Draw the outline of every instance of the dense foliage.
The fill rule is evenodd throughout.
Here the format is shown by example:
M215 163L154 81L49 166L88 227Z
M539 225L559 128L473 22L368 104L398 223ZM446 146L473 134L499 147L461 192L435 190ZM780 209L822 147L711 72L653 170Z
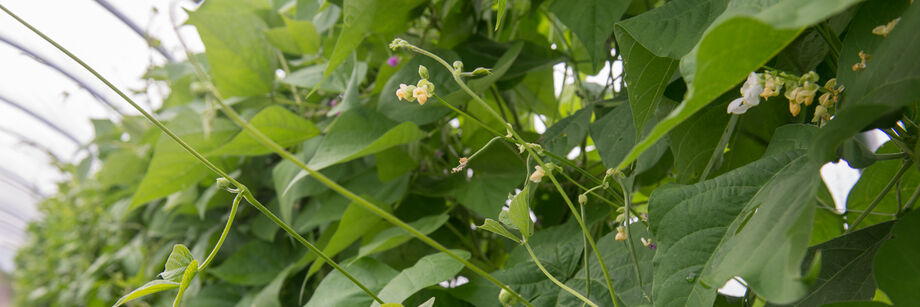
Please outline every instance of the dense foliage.
M74 165L59 166L70 175L57 194L39 204L45 218L29 226L30 242L17 255L14 277L18 304L24 306L215 306L360 306L399 303L406 306L748 306L779 305L815 306L846 301L864 301L834 306L909 306L918 302L920 210L912 210L920 194L917 145L920 87L920 7L907 0L578 0L329 0L206 0L186 21L197 29L207 50L186 60L149 68L146 79L167 84L171 92L153 116L165 122L170 134L141 116L128 116L119 121L95 120L94 155ZM841 159L863 172L840 213L818 173L822 164ZM892 139L873 153L859 132L878 128ZM742 298L719 294L717 289L734 278L748 287ZM553 66L562 62L567 71L560 94L555 94Z

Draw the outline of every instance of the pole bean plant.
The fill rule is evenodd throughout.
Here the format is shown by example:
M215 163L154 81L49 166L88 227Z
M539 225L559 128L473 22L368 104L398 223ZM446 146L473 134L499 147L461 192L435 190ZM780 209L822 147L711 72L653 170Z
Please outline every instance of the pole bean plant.
M17 253L14 280L17 304L27 306L918 306L920 277L920 142L920 5L907 0L207 0L174 27L195 27L206 49L202 54L186 50L187 59L150 67L143 78L170 89L161 106L148 111L64 47L0 4L5 14L88 70L137 111L116 120L93 120L95 135L85 160L57 165L68 176L55 194L38 204L44 218L28 226L29 242ZM842 162L862 172L846 199L833 199L819 171L827 162ZM865 131L887 136L876 150ZM719 290L728 282L739 284L736 291Z

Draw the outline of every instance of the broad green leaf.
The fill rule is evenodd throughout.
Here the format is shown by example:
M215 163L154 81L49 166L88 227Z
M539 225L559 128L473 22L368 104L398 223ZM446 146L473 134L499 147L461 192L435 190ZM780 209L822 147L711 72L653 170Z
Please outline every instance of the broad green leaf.
M624 63L625 79L630 86L628 92L630 105L633 111L634 127L643 128L653 118L666 86L678 68L678 59L690 51L713 20L722 13L728 4L728 0L692 0L688 1L670 1L660 7L626 20L617 23L615 29L616 35ZM643 134L641 130L637 129L637 133Z
M271 91L276 67L274 51L263 34L267 27L264 21L254 12L258 9L269 9L263 5L268 2L255 0L210 0L194 11L190 12L188 23L196 27L204 45L209 63L220 63L211 67L213 80L219 91L226 97L237 96L254 96Z
M128 302L135 300L144 296L168 290L175 289L179 287L179 283L174 282L165 280L155 280L145 284L122 297L116 302L114 306L120 306Z
M577 111L573 114L560 120L548 128L543 134L541 138L541 142L545 150L548 150L558 155L563 156L567 155L570 151L581 143L587 135L592 114L592 108L584 108Z
M379 152L394 146L418 140L427 135L414 124L409 122L397 123L373 111L362 108L355 108L340 115L328 129L328 132L313 157L307 165L315 170L323 169L328 166Z
M875 293L876 284L872 274L872 265L876 252L888 236L892 223L883 223L851 233L844 235L824 243L809 248L808 255L802 264L802 271L807 270L813 261L816 252L820 252L821 262L820 274L810 287L808 295L796 302L791 306L823 306L828 303L852 300L867 300L872 298Z
M920 261L916 255L920 255L920 239L917 235L920 231L920 210L912 210L895 224L892 229L891 238L881 246L875 256L873 271L879 288L886 294L896 306L908 306L920 301L920 294L914 286L920 283Z
M512 240L520 244L521 242L519 238L518 238L504 227L502 224L494 220L488 218L484 220L484 224L477 227L502 236Z
M330 257L334 256L349 246L358 239L366 234L370 230L374 228L381 218L356 203L351 203L345 211L333 235L326 246L323 247L323 253ZM317 259L311 266L307 274L311 275L320 269L325 262L323 259ZM375 202L375 205L386 211L390 210L388 205Z
M858 78L866 71L853 71L851 66L861 61L857 54L862 51L874 57L870 60L873 65L878 48L887 38L872 33L872 29L880 25L886 24L894 19L902 16L910 4L909 0L870 0L864 2L855 13L852 20L848 25L845 37L843 38L836 75L839 84L847 86L849 92L851 86L859 82ZM850 96L847 92L844 96Z
M711 305L716 296L716 289L733 276L742 276L759 295L773 294L763 290L763 284L777 279L800 288L799 297L805 294L805 287L794 279L799 276L799 265L808 243L807 230L803 235L801 228L810 228L813 205L810 197L820 182L816 167L810 167L799 148L776 148L760 160L717 177L693 185L660 187L651 194L649 202L649 228L658 244L654 260L655 272L653 298L656 305ZM788 131L777 135L802 135L807 141L809 127L795 125L781 128ZM723 271L718 276L703 284L699 278L717 270ZM724 259L733 252L737 258L743 253L748 264L738 264L736 259ZM776 211L788 214L788 218L776 219ZM782 275L774 276L757 269L776 271ZM754 252L760 248L771 252ZM723 279L725 273L735 274ZM756 208L758 213L749 218Z
M438 253L423 257L417 261L415 265L402 271L391 280L378 292L378 296L385 302L401 302L413 294L426 287L440 283L453 277L463 268L463 264L459 262L450 256L444 253ZM469 259L470 255L468 252L460 250L450 250L455 254L465 259ZM381 306L376 301L371 306Z
M618 38L620 33L629 35L639 46L657 57L665 57L675 59L679 59L688 53L698 43L704 32L717 17L721 15L728 5L729 0L685 0L681 1L670 1L659 7L634 17L617 23ZM628 48L629 44L620 40L620 46L624 51ZM630 58L623 59L628 63Z
M435 297L433 297L431 298L423 303L423 304L418 305L418 307L434 307L435 299Z
M887 184L891 181L893 176L901 166L901 160L887 160L877 162L863 171L858 180L849 193L846 200L846 216L851 223L861 215ZM909 166L908 170L901 176L901 184L894 187L884 196L870 214L856 227L860 228L887 221L893 220L895 215L900 211L906 201L920 183L920 173L915 166ZM888 142L878 149L876 153L894 153L900 151L893 142Z
M652 146L668 132L741 81L752 71L756 70L796 38L805 28L839 12L860 1L857 0L825 0L813 1L781 0L768 5L749 3L750 1L739 0L734 2L706 31L696 46L681 61L681 72L688 84L688 92L682 103L668 117L661 121L645 138L635 146L617 168L622 169L637 158L643 152Z
M370 0L343 0L343 29L336 42L329 60L329 64L323 74L324 77L329 75L337 67L358 47L368 33L387 33L405 25L409 12L423 1L419 0L404 0L392 1Z
M327 133L307 164L313 170L321 170L329 166L383 151L394 146L404 144L418 140L427 135L411 122L397 123L374 111L359 107L350 110L340 115L328 129ZM301 170L288 183L286 188L281 191L283 196L291 187L308 176L307 171Z
M865 70L858 73L851 84L844 84L846 89L834 119L822 128L821 137L816 139L817 143L809 153L815 161L826 161L832 159L838 146L846 140L885 115L895 114L903 107L917 102L917 97L920 93L920 62L914 60L910 53L903 51L920 49L920 31L916 31L920 26L920 7L909 5L895 29L879 44Z
M374 300L338 271L333 271L322 280L305 307L334 307L367 306ZM381 289L399 273L395 270L373 258L360 258L342 265L349 273L379 295Z
M192 260L185 269L180 281L178 292L174 300L173 306L178 306L182 299L183 295L190 285L192 281L198 272L198 260Z
M145 158L133 150L129 149L122 149L111 153L103 160L102 166L98 173L95 175L98 179L103 188L119 185L127 186L136 181L144 171L147 163Z
M156 199L167 196L195 184L209 174L209 170L183 148L163 133L156 144L151 162L136 192L132 198L129 210ZM181 112L167 124L171 130L193 148L200 152L207 152L221 145L238 130L233 124L226 120L218 119L210 123L207 131L202 125L202 121L195 112L189 110Z
M273 280L258 292L252 300L251 304L246 305L248 306L271 307L282 307L281 303L279 300L279 294L283 286L289 275L295 268L299 268L296 263L290 265L275 276Z
M629 105L624 104L616 107L590 125L590 134L593 141L604 165L609 168L617 166L626 156L629 149L635 144L636 138L635 130Z
M631 85L627 93L634 123L634 127L645 127L646 123L653 119L666 87L671 77L678 70L678 61L672 58L656 56L640 44L627 33L622 26L617 26L617 35L623 58L626 83ZM637 136L641 136L641 130L636 129ZM680 3L680 1L674 1L669 3ZM645 14L636 17L640 18Z
M273 46L283 52L288 53L295 54L299 54L300 50L290 33L286 27L274 27L276 28L267 29L264 34L267 41Z
M732 115L725 112L727 101L723 100L718 103L714 103L700 111L697 115L680 124L668 134L668 140L674 159L674 171L677 176L677 183L688 183L697 181L709 162ZM709 174L709 178L714 177Z
M386 182L380 182L376 175L376 170L367 166L363 163L354 163L345 168L341 168L341 172L349 177L342 176L338 182L344 187L353 193L360 195L368 195L370 200L376 201L382 204L392 204L403 198L409 185L410 176L405 176ZM294 223L295 229L303 231L331 222L339 220L352 200L345 197L331 190L327 190L314 196L310 201L310 206L301 212ZM316 181L315 185L324 186Z
M289 147L319 134L319 129L311 122L280 106L269 106L256 114L248 123L281 147ZM274 152L246 131L242 131L227 143L207 155L242 155L246 156L267 154Z
M284 21L287 30L289 34L293 39L295 46L299 49L300 53L307 54L312 54L317 52L320 46L320 38L315 25L311 21L290 19L283 16Z
M400 146L395 146L380 152L375 155L375 160L377 164L378 175L378 179L383 182L387 182L403 175L417 169L419 163Z
M313 89L318 86L320 90L335 93L341 93L346 90L349 76L352 70L348 65L340 66L329 76L323 77L322 72L326 69L327 65L323 63L310 66L294 71L283 79L282 78L281 82L303 88Z
M260 240L251 240L241 247L228 258L215 267L211 268L207 272L227 282L242 285L263 285L271 281L293 260L295 256L286 243L274 243L270 244Z
M360 92L360 86L364 79L367 72L367 63L357 61L356 55L352 53L352 56L345 67L351 66L351 68L343 96L340 102L336 104L328 112L332 114L337 114L359 106L361 102L359 98Z
M568 1L555 1L549 8L579 39L589 52L595 72L608 56L610 51L607 45L608 38L613 34L614 26L629 6L630 2L625 0L583 0L574 2Z
M188 248L182 244L175 244L168 258L163 272L158 275L165 280L176 282L180 282L189 264L190 263L195 260Z
M819 166L800 159L792 162L775 174L746 205L740 219L736 219L728 229L728 233L736 234L720 244L713 259L704 271L701 282L714 285L724 283L734 276L741 276L758 295L771 302L786 303L796 300L806 294L807 286L803 282L799 266L805 254L807 245L810 240L815 207L814 201L818 185L822 183L818 172Z
M497 218L500 210L509 196L524 178L524 173L521 169L511 172L491 172L483 170L479 170L471 166L467 168L474 169L473 177L468 182L463 180L453 193L460 203L483 217ZM478 163L475 158L471 164ZM463 176L458 174L456 176Z
M645 226L640 223L631 223L630 228L630 233L634 246L641 276L642 288L639 287L639 280L635 275L635 265L626 245L626 241L620 242L615 240L616 231L611 232L601 238L597 242L598 249L602 255L613 282L615 293L621 306L633 306L652 305L646 295L651 298L653 281L652 258L656 252L642 245L641 238L652 239ZM588 257L590 273L590 294L589 299L600 305L608 305L612 303L604 276L596 257L592 254ZM584 265L578 272L573 274L566 284L574 289L584 289L586 284ZM565 291L559 291L557 306L581 306L582 301Z
M414 238L414 236L401 228L395 226L382 231L375 236L367 243L360 247L358 258L390 249L400 245ZM444 214L421 218L408 224L423 234L428 234L438 229L448 220L449 216Z
M498 0L498 4L496 22L494 31L498 32L501 27L504 17L505 13L507 4L507 0Z
M534 228L533 230L534 225L530 215L530 202L532 198L533 185L527 184L521 192L519 193L512 199L509 210L509 216L512 223L521 233L524 240L526 240L533 234Z

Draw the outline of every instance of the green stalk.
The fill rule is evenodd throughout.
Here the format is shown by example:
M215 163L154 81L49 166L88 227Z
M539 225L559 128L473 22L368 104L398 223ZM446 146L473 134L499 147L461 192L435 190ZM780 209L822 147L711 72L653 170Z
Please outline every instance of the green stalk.
M634 272L639 288L647 299L649 295L645 292L640 272L639 263L637 258L633 239L631 235L630 226L630 210L631 198L628 190L622 180L617 179L617 181L624 193L624 201L626 209L625 220L624 218L623 224L626 236L626 244L632 260Z
M713 169L717 161L721 160L724 154L724 151L734 131L740 117L741 116L737 114L733 114L731 118L724 131L717 146L713 152L703 172L700 177L699 181L701 182L705 180Z
M452 72L452 76L458 85L497 120L505 123L511 136L506 136L506 138L512 138L524 147L528 152L546 172L546 174L551 180L558 191L565 201L582 230L583 234L588 240L598 260L604 275L614 306L619 306L605 262L594 240L584 222L578 214L577 210L563 189L550 170L539 156L517 132L511 128L509 123L505 122L499 114L489 106L485 101L469 88L460 76L460 71L455 70L454 68L441 58L430 52L405 42L399 47L404 47L433 59Z
M910 167L913 162L909 160L905 160L902 164L900 168L897 172L880 192L873 200L862 214L851 224L847 230L847 233L849 233L856 229L856 226L869 215L880 202L884 197L890 190L900 179L904 174Z
M156 126L208 168L234 184L246 200L292 236L326 261L379 303L384 302L359 281L316 247L305 239L256 200L247 187L216 166L169 129L162 123L141 107L104 77L79 58L62 46L0 4L0 9L65 54L92 74L115 92Z
M242 198L242 193L237 193L233 200L228 220L215 246L206 258L198 268L199 273L200 272L204 271L216 255L220 249L225 239L228 234L234 219L239 204Z
M579 293L575 290L570 288L550 274L544 267L538 258L533 251L529 243L525 240L523 244L527 250L534 262L543 273L546 276L554 283L561 288L567 292L578 298L587 304L594 307L599 307L590 300Z

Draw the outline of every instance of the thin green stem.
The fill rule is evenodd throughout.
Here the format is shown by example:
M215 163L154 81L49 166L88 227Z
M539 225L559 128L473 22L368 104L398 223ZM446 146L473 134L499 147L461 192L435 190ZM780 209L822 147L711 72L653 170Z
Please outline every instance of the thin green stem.
M724 131L717 146L713 152L703 172L700 177L700 182L704 181L708 176L715 166L722 159L724 152L741 116L735 113L731 118Z
M243 198L241 193L237 193L233 200L232 205L227 222L216 244L212 250L206 258L201 264L198 268L199 273L200 272L204 271L216 255L220 249L222 245L228 234L234 220L238 206L240 202Z
M583 257L585 276L585 290L586 296L590 297L591 284L590 271L589 252L588 248L589 248L587 241L587 236L583 236ZM585 213L584 205L580 202L579 203L580 214L583 220L586 216Z
M582 230L584 236L593 250L601 268L612 300L615 306L619 306L608 270L601 254L590 232L587 228L582 218L578 214L578 212L557 180L552 174L554 172L547 170L543 162L533 153L531 153L540 165L546 170L546 174L550 179L557 190L563 198Z
M625 217L623 224L626 236L626 243L633 265L634 272L638 285L644 296L648 299L648 295L644 289L639 266L638 258L636 254L633 237L631 235L630 226L629 226L631 218L630 217L631 209L630 211L631 197L629 191L620 178L615 181L617 181L624 193L624 205L626 208Z
M578 214L572 202L552 173L553 173L529 144L513 129L509 123L505 122L499 114L493 109L460 78L460 72L456 70L444 60L436 55L428 51L407 43L405 43L401 46L416 52L427 56L438 62L451 72L456 83L470 96L493 116L497 120L505 123L512 138L524 147L528 152L546 172L546 174L551 180L573 214L592 248L598 260L604 275L614 306L619 307L609 274L602 256L584 222Z
M473 121L479 125L483 128L497 136L505 136L493 128L485 124L485 123L452 105L437 95L433 96L440 101L444 105L451 109L455 112Z
M899 217L903 212L907 212L911 210L913 205L917 202L918 198L920 198L920 185L918 185L918 186L905 204L903 208L898 214Z
M550 274L544 267L538 258L533 251L531 247L528 242L524 241L523 244L530 255L534 262L543 273L548 278L559 287L581 300L587 304L594 307L598 307L599 306L575 290L567 286L563 283Z
M864 212L851 224L847 230L847 233L854 231L862 220L864 220L869 214L881 201L891 188L895 186L895 185L910 167L913 161L908 160L904 160L901 166L897 172L880 192L873 200L868 206Z
M124 93L86 63L59 44L0 4L0 9L41 37L83 67L115 92L156 126L208 168L234 184L247 201L300 242L329 263L377 301L383 303L376 295L349 273L339 266L320 250L301 236L289 226L278 218L260 203L254 197L247 187L216 166L201 154L170 130L162 123L142 108ZM225 105L221 101L221 107Z

